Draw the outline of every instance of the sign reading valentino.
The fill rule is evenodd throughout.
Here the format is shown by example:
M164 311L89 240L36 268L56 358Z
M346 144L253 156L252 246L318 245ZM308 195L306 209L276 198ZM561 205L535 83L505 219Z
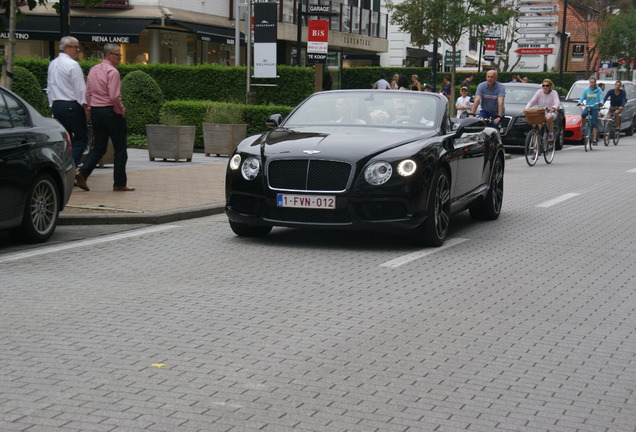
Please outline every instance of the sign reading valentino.
M272 2L267 3L254 3L254 77L259 78L274 78L277 76L276 69L277 59L276 55L277 47L277 4Z

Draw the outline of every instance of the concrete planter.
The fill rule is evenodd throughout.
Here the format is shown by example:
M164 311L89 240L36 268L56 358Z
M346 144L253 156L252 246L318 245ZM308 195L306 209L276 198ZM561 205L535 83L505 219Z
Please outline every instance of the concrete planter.
M204 152L207 157L212 154L230 156L240 141L246 137L247 129L247 124L229 124L207 123L203 123Z
M173 159L177 162L185 158L189 163L192 159L194 145L196 126L179 126L157 125L146 125L146 132L148 144L149 159L153 162L156 158L165 160L169 159Z

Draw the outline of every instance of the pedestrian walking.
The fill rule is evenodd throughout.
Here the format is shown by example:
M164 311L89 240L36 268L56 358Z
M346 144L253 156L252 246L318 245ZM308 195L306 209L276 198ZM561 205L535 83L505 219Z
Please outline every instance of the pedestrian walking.
M464 86L460 88L460 95L457 99L456 104L456 118L464 118L468 116L468 111L472 105L470 101L470 97L468 95L468 87Z
M104 57L102 62L92 67L87 78L86 99L90 109L90 116L92 121L94 134L94 144L87 157L85 162L76 175L76 184L84 190L88 191L89 189L86 181L105 152L110 137L114 150L113 191L134 191L135 189L127 186L126 165L128 157L127 152L127 126L125 117L126 111L121 99L121 80L119 72L116 67L121 62L121 48L116 44L106 43L103 50Z
M384 73L381 73L377 82L374 84L373 89L384 90L386 90L390 89L390 84L386 81Z
M399 74L394 74L393 77L392 81L390 85L391 86L391 90L398 90L399 88L398 82L399 80Z
M64 127L70 136L72 145L72 157L77 167L81 163L81 159L88 143L86 92L86 86L83 73L77 60L80 53L80 47L77 39L70 36L62 37L59 44L59 54L49 65L47 75L47 87L48 101L53 115Z

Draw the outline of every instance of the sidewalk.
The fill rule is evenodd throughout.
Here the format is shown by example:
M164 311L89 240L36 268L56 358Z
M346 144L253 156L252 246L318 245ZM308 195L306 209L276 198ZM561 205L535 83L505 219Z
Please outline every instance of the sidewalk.
M106 165L102 168L96 168L87 181L90 191L87 192L75 187L66 208L60 215L59 225L100 224L156 224L222 213L225 202L224 181L228 157L207 157L202 153L195 153L191 162L180 162L155 160L149 161L147 149L129 149L127 166L128 186L136 188L135 192L113 192L113 165Z

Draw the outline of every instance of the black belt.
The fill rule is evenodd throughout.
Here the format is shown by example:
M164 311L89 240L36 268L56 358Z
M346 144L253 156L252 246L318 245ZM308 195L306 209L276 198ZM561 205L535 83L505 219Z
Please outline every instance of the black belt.
M75 103L79 103L75 100L55 100L52 102L58 102Z

